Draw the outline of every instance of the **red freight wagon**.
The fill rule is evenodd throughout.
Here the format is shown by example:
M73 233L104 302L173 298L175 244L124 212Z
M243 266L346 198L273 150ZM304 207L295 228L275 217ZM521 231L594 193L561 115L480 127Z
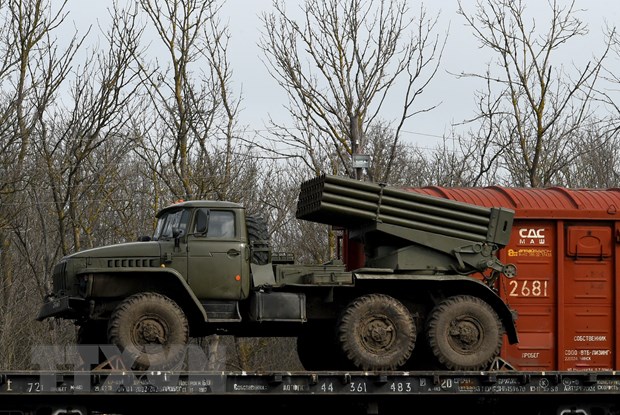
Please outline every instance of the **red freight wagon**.
M620 315L619 253L620 233L620 189L597 190L593 189L541 188L510 188L494 186L483 188L450 188L438 187L412 188L408 190L488 207L506 207L516 211L510 243L501 250L499 257L502 262L516 264L517 276L512 279L500 278L500 294L518 313L517 327L519 335L519 344L503 346L502 357L519 370L620 370L620 353L616 350L620 340L620 332L617 328Z

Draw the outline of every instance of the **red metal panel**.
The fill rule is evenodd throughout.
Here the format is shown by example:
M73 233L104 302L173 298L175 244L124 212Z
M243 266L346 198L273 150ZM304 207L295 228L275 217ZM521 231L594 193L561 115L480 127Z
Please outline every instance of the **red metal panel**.
M618 236L620 233L620 222L615 222L614 225L615 244L614 249L613 270L612 268L614 285L612 304L613 309L612 312L611 321L614 328L613 332L614 336L612 340L614 347L614 369L619 370L620 368L620 352L616 351L620 346L620 330L618 326L620 321L620 283L617 282L620 275L620 259L619 261L620 246Z
M412 188L408 190L488 207L505 207L515 210L514 228L509 244L500 251L500 261L517 265L517 277L511 280L500 279L500 294L519 314L517 325L520 341L517 345L505 345L501 355L517 368L523 370L620 370L620 364L620 330L616 330L620 317L620 285L617 281L620 274L620 263L617 259L620 247L620 189L569 189L558 187L544 189L492 187L482 188L452 188L436 187Z
M500 279L500 294L510 306L518 312L517 328L520 341L517 345L506 345L502 355L505 359L521 370L554 370L557 364L557 335L556 316L557 312L556 279L556 229L554 221L520 220L514 223L510 242L500 254L500 258L503 262L516 264L518 270L517 277L510 279Z
M519 343L514 345L506 343L502 352L502 357L517 369L527 371L533 370L540 371L548 371L553 370L557 367L556 360L556 338L555 309L553 305L546 305L542 306L522 304L516 307L519 313L519 318L517 324L517 328L519 332Z
M612 249L611 228L607 227L579 226L569 226L567 234L567 256L572 256L576 258L593 257L597 257L602 258L611 256Z
M515 210L515 217L532 218L575 218L606 219L615 218L620 219L620 191L616 189L569 189L561 187L541 188L511 188L496 186L473 188L451 188L430 186L422 188L406 188L407 190L489 207L505 207Z
M559 365L561 370L609 370L613 369L614 349L614 327L613 306L615 285L613 275L614 264L611 256L612 230L609 224L593 226L567 226L567 250L564 257L564 290L563 294L566 313L564 323L564 362Z
M578 306L566 305L565 315L564 350L560 350L560 356L564 356L559 365L558 370L613 370L614 353L613 340L614 333L613 320L611 313L611 306L607 305L601 306L583 304Z
M521 370L612 370L614 365L614 291L611 228L607 226L565 226L552 220L542 221L518 219L514 224L511 240L499 257L504 261L516 264L518 271L517 277L512 279L502 279L500 293L518 313L517 327L520 339L519 345L506 345L502 355L505 359ZM556 232L565 232L557 238Z

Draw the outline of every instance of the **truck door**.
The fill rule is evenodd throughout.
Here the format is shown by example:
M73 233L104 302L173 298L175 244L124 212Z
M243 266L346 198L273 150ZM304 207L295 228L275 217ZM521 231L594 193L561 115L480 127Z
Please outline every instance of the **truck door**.
M160 246L163 263L168 267L175 269L186 279L187 274L187 250L185 244L184 239L176 236L186 234L187 227L190 219L190 210L180 208L177 210L172 210L159 218L157 228L154 235Z
M237 300L243 298L241 275L246 253L240 237L241 231L238 218L234 210L219 210L203 208L196 210L193 223L194 229L188 236L188 283L197 297L202 300L218 299L223 300Z

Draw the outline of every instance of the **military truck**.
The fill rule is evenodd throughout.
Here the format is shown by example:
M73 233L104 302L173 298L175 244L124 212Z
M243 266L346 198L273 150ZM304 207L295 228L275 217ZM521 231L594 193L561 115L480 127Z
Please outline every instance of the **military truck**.
M296 214L297 218L333 226L343 232L345 243L361 247L363 265L352 270L339 258L323 264L296 264L291 254L272 252L264 219L248 215L243 206L232 202L199 200L170 204L157 213L157 225L153 236L133 242L89 249L66 256L53 268L53 292L47 296L36 319L41 321L50 318L73 320L78 326L78 344L112 344L129 357L137 370L176 367L190 339L219 333L237 336L297 337L299 359L307 370L403 370L431 361L436 367L452 370L477 370L489 368L496 362L505 339L512 344L518 343L514 312L495 291L499 276L512 277L517 273L513 265L500 263L496 253L510 238L514 210L503 208L489 208L406 191L395 187L324 174L301 184Z

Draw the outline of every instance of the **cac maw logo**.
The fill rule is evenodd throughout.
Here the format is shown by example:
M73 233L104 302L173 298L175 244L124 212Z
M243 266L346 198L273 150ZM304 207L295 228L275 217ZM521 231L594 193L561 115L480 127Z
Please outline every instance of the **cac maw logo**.
M519 230L519 245L543 245L545 242L545 229L543 228L535 229L537 228L523 228Z

